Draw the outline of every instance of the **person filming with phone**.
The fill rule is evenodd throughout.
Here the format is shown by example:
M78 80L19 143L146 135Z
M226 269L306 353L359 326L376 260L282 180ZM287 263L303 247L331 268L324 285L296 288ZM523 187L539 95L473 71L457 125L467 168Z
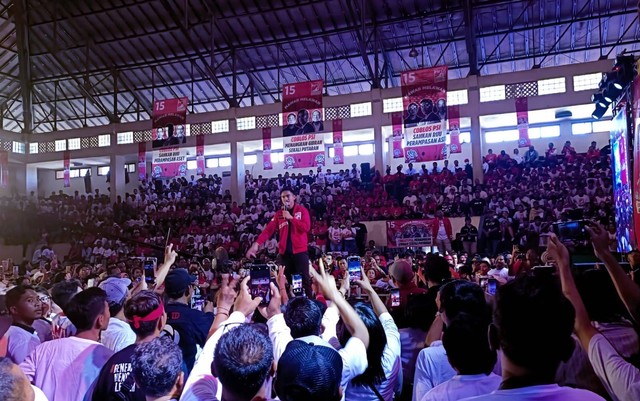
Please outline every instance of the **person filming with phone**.
M298 274L302 276L304 289L308 298L312 298L312 291L309 273L308 235L311 227L309 211L303 206L296 203L296 196L291 188L285 187L279 192L282 203L282 209L277 211L274 216L246 253L247 258L255 258L260 246L264 244L277 230L279 234L278 253L278 262L284 266L290 283L290 274Z

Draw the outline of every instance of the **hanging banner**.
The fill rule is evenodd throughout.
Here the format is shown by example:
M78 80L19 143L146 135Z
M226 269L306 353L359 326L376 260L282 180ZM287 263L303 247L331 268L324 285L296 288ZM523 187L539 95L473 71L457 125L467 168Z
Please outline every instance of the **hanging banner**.
M152 161L152 178L155 179L181 177L186 176L187 170L187 151L179 148L167 148L155 152Z
M394 112L391 117L392 119L392 142L393 158L400 158L404 157L403 146L402 147L403 127L402 129L403 121L403 114L400 112Z
M529 124L528 123L528 97L519 97L515 99L516 112L517 116L517 126L519 134L518 146L521 148L525 147L529 147L531 144L528 133Z
M205 169L204 146L204 135L197 135L196 138L196 161L197 165L196 172L197 175L205 175Z
M461 153L460 130L460 110L459 105L448 106L448 122L450 139L449 152L450 154Z
M324 121L322 101L323 91L323 80L310 81L283 85L282 107L283 123L283 137L290 137L292 136L324 131Z
M404 121L405 151L405 162L421 162L445 159L447 155L446 138L446 131L447 109L446 101L448 70L448 66L441 66L432 68L408 71L401 74L401 78L403 101L403 106L406 111Z
M263 158L263 170L272 170L273 168L271 157L272 140L271 139L271 127L266 127L262 129L263 143L263 150L262 154Z
M343 134L342 131L342 119L333 120L333 136L334 152L334 156L333 163L337 165L338 164L344 164Z
M313 134L299 135L283 138L284 156L284 163L285 169L314 167L321 166L325 166L325 139L328 134L319 133Z
M428 247L433 246L432 229L432 225L431 220L418 219L420 220L397 220L387 221L387 247L395 248L402 247Z
M632 119L634 139L634 154L633 178L634 186L633 190L634 206L634 219L636 240L636 244L640 244L640 77L636 77L633 83L632 94L633 99L632 110ZM638 61L638 66L640 69L640 61Z
M69 151L65 151L64 153L63 166L63 178L64 186L65 188L70 187L70 158Z
M139 142L138 145L138 171L139 181L143 181L146 180L146 142Z
M186 141L186 117L188 101L186 96L181 98L158 100L154 101L154 105L152 119L152 147L154 148L184 144Z
M0 188L7 188L9 185L9 170L8 172L9 164L9 153L3 150L0 154Z

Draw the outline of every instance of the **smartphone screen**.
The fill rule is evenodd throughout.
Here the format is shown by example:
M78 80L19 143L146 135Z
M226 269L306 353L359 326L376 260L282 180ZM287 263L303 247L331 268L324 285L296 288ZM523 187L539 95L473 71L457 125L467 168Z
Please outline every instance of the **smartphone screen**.
M495 295L496 294L497 286L497 280L492 278L490 278L488 279L487 288L487 293L491 295Z
M195 299L192 299L192 309L197 309L195 310L203 311L204 306L205 302L205 299L199 298Z
M155 280L155 264L153 259L146 259L144 262L144 267L145 281L148 283L153 283Z
M347 259L348 265L348 271L349 279L350 283L351 283L357 280L362 280L361 267L361 263L359 258L357 257L351 257Z
M485 276L479 278L479 284L481 287L482 288L486 290L486 289L488 285L488 278Z
M290 277L292 277L292 281L291 288L295 296L299 296L303 294L302 281L302 276L297 274L294 274Z
M394 307L399 307L400 305L400 296L399 289L392 289L391 291L390 289L391 306Z
M261 304L268 304L270 300L270 269L268 265L252 265L250 271L250 279L249 281L252 298L262 297Z

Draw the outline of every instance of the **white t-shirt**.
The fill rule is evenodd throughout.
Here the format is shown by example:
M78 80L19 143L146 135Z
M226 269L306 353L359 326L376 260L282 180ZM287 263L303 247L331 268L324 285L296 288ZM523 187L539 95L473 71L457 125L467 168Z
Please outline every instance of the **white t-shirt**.
M31 386L34 392L35 398L34 396L34 401L49 401L44 393L40 389L33 385Z
M432 389L422 397L421 401L457 401L465 398L488 394L498 389L503 378L491 372L489 375L482 374L476 375L457 375L445 382L440 384Z
M562 387L555 384L549 385L542 385L519 388L515 389L497 390L489 394L480 396L463 399L465 401L558 401L604 401L604 399L598 395L589 391L567 387Z
M385 400L392 400L395 394L399 394L402 386L402 363L400 357L401 353L400 334L398 329L393 319L389 313L383 313L379 317L387 338L387 344L382 355L382 366L386 379L380 384L375 387ZM345 393L347 400L379 401L378 397L369 386L355 386L350 384Z
M640 370L630 363L625 360L615 349L611 343L601 334L595 334L590 341L588 351L589 359L597 376L598 376L609 394L616 400L627 400L631 401L640 400Z
M451 366L441 341L434 341L431 345L420 352L416 361L415 368L413 395L412 401L420 401L423 396L431 389L440 384L453 378L456 374L455 370Z
M508 279L509 272L508 268L503 268L499 269L497 268L493 268L486 274L489 276L498 276L505 279Z
M82 401L85 395L97 378L102 367L113 354L112 351L97 342L76 337L71 337L50 341L40 345L19 365L32 384L40 388L50 401Z
M414 376L416 360L420 351L425 348L424 347L427 332L417 328L405 328L398 330L400 331L401 351L401 357L403 369L403 381L406 383L412 383ZM379 286L377 282L375 286Z
M437 240L445 240L449 239L448 234L447 236L446 230L444 224L444 220L439 220L439 228L437 234Z
M128 323L114 317L110 317L108 328L101 333L101 344L115 352L117 352L136 342L136 335L131 328Z
M41 343L40 339L35 331L31 332L24 328L12 325L10 326L5 335L7 338L7 357L11 359L16 364L22 363L31 352Z

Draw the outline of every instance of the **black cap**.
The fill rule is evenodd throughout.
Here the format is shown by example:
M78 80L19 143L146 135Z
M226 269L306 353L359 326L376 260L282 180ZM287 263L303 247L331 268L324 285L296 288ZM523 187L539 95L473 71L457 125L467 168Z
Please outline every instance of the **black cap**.
M186 269L178 268L170 271L167 275L165 281L165 291L169 293L176 293L185 292L191 284L197 280L196 276L190 274Z

